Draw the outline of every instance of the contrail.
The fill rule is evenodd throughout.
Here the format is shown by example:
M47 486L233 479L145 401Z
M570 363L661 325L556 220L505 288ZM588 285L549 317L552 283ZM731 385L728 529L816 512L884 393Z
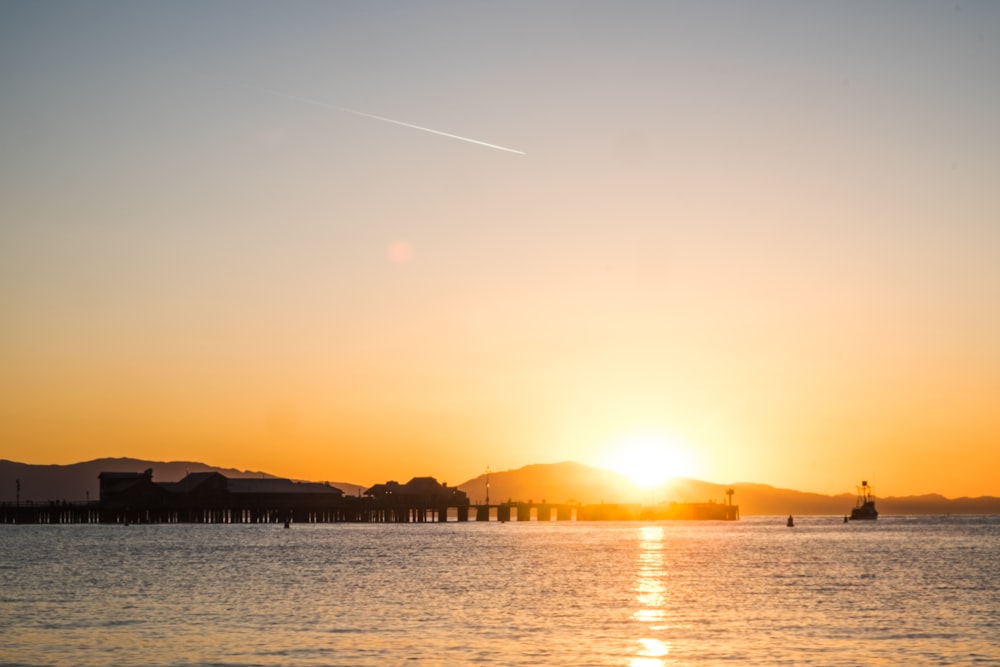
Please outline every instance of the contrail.
M498 150L525 156L525 152L441 131L377 115L327 103L306 97L289 94L263 88L242 84L242 87L287 99L314 105L342 112L373 119L462 141Z

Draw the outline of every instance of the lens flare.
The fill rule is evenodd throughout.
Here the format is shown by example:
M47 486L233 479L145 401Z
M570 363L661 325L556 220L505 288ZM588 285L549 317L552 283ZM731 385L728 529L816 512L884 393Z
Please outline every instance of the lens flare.
M390 245L387 251L387 255L390 262L394 264L407 264L414 258L414 251L413 247L409 242L399 241Z

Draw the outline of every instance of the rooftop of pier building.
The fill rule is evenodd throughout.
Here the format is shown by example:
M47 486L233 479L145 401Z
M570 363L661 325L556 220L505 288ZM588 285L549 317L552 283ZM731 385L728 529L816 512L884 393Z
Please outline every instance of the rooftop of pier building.
M228 506L236 505L249 506L264 505L278 507L327 502L343 497L342 490L324 483L294 481L282 478L229 478L217 472L191 472L181 480L174 482L154 482L152 468L140 473L118 472L103 472L99 474L101 505L105 507Z
M447 504L451 506L466 506L470 504L466 493L454 487L450 487L445 483L440 483L433 477L415 477L405 484L390 480L383 484L377 484L365 491L365 495L377 499L389 501L395 500L414 505L423 505L429 507L442 504Z

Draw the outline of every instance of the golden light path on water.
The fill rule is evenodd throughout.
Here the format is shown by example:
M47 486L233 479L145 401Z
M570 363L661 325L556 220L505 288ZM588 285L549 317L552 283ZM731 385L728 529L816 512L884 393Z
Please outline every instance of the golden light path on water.
M641 528L636 582L635 586L636 598L640 606L633 614L633 618L645 624L648 631L638 641L639 647L636 655L629 663L630 667L663 667L665 663L663 658L670 652L669 644L654 636L665 630L667 590L665 581L667 573L664 556L664 529L660 526L645 526Z

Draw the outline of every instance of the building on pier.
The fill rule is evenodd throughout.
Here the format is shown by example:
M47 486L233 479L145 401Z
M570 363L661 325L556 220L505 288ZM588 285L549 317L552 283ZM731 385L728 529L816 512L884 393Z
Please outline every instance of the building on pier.
M338 488L322 483L300 482L279 478L228 478L216 472L204 472L190 473L178 482L155 482L150 468L142 473L115 473L103 472L99 475L100 485L100 507L105 510L139 509L164 510L221 509L266 510L320 509L338 504L344 493Z
M101 506L108 509L121 509L134 506L144 506L161 507L168 506L171 501L171 494L165 489L163 484L153 482L153 469L148 469L143 472L102 472L98 475L99 481L99 497Z
M450 487L445 483L440 483L433 477L414 477L408 482L402 485L395 481L388 481L383 484L376 484L364 492L365 495L377 500L390 501L399 501L410 504L432 507L442 504L446 504L453 507L469 505L469 501L466 493L454 487Z
M155 482L152 469L139 473L100 473L99 521L114 523L168 523L177 522L222 523L296 522L311 523L346 522L447 522L450 513L459 521L468 521L470 503L465 492L436 481L433 477L417 477L404 484L393 481L373 486L360 497L345 496L342 491L326 483L300 482L279 478L229 478L216 472L190 473L178 482Z
M466 493L454 487L450 487L445 483L439 483L434 477L415 477L405 484L390 480L383 484L377 484L368 489L363 494L377 506L393 510L416 510L421 517L427 510L439 513L439 518L446 515L448 508L456 508L460 520L465 520L468 515L470 503Z

